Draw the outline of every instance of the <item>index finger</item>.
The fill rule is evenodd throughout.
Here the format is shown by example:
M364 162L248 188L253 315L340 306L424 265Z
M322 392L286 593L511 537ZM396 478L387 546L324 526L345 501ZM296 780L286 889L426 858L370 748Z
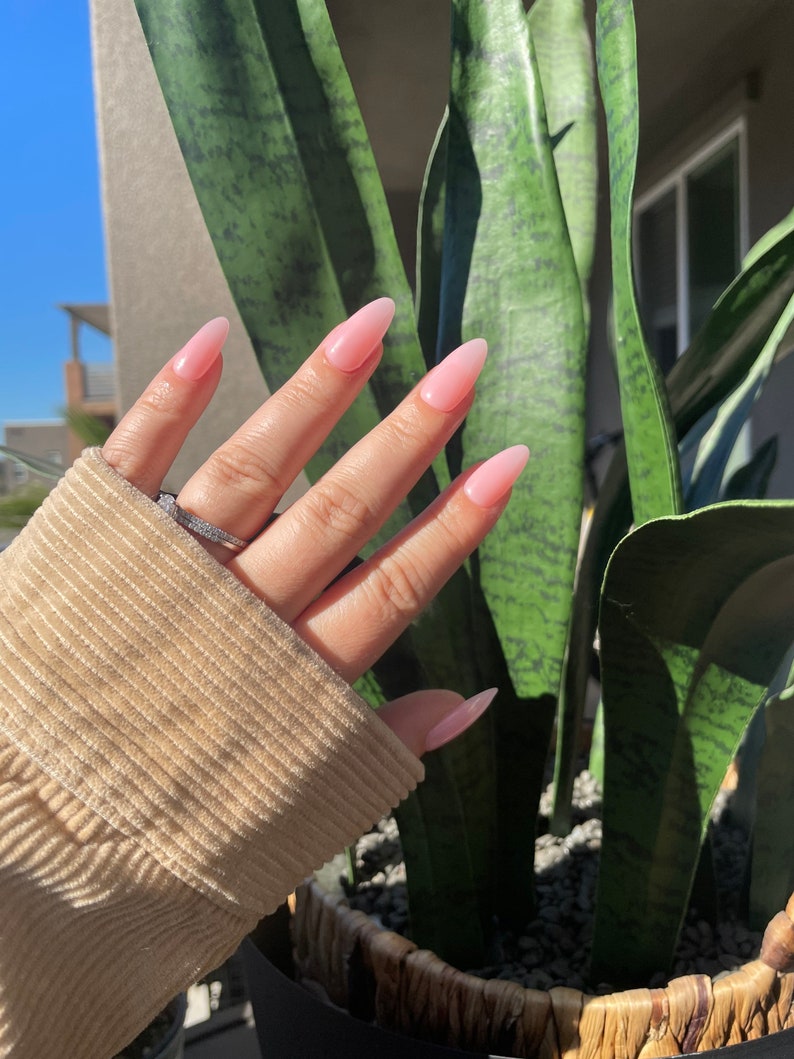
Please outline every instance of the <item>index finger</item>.
M154 378L141 396L124 416L103 447L102 454L106 461L129 482L145 494L153 496L158 490L187 436L208 405L217 387L222 371L221 349L229 331L229 323L224 317L218 317L205 324Z

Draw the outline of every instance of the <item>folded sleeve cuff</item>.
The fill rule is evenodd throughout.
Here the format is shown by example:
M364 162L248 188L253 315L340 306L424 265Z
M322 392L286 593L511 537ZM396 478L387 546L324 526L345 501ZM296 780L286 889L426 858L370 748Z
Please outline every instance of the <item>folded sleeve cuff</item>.
M0 585L0 728L44 771L125 836L131 837L180 879L221 904L230 903L258 914L272 909L301 878L355 838L410 791L424 775L421 764L337 674L286 625L157 506L114 472L96 450L86 451L2 558Z

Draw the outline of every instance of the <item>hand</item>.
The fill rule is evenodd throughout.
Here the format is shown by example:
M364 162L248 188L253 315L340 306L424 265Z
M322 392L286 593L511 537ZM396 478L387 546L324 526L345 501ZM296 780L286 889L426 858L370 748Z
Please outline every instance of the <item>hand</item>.
M276 521L260 532L288 487L375 371L382 353L382 339L394 313L394 302L384 297L369 304L329 334L297 372L190 478L178 495L179 507L238 537L255 539L237 554L199 537L206 548L351 683L363 673L428 603L495 524L529 455L524 445L510 448L460 476L433 504L365 562L333 582L400 503L464 419L474 398L474 384L486 357L486 344L478 338L463 345L432 370L391 414L354 447ZM141 491L155 498L171 463L215 392L223 368L220 350L228 332L228 321L218 318L207 323L161 371L115 429L102 451L107 462ZM435 748L465 729L484 711L496 692L492 689L464 702L459 694L443 690L417 692L382 707L378 714L416 755Z

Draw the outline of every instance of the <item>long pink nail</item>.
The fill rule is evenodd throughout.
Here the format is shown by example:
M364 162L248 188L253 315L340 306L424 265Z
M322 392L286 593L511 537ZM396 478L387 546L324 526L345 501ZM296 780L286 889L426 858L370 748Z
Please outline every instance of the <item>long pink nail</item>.
M492 688L475 695L459 704L445 717L428 732L425 738L425 751L435 750L449 742L470 727L485 711L491 703L498 692L498 688Z
M420 392L421 399L434 409L443 412L450 412L459 405L470 391L481 371L487 354L487 343L481 339L474 339L465 343L452 352L428 374L423 383Z
M496 454L480 466L470 475L464 487L464 492L473 503L482 508L489 508L495 505L513 485L523 470L529 458L529 449L524 445L516 445Z
M174 373L179 377L188 381L196 381L203 377L218 357L229 330L229 321L222 316L211 320L202 327L172 359L171 366Z
M325 357L330 364L339 370L349 373L361 367L383 337L394 315L395 305L392 299L384 297L365 305L331 333L330 340L325 349Z

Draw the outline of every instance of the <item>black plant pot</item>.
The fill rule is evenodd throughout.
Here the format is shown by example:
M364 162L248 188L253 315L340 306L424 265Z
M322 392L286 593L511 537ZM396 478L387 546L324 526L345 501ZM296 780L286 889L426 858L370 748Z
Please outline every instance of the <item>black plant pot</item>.
M184 1052L184 1023L187 1010L187 994L181 993L170 1002L158 1018L141 1032L120 1054L124 1056L143 1056L149 1059L182 1059Z
M466 1052L405 1037L355 1019L336 1008L324 1003L284 975L250 939L246 939L241 950L244 956L250 997L263 1059L410 1059L477 1059L478 1053ZM489 1059L482 1052L478 1059Z
M242 948L245 961L248 984L263 1059L479 1059L509 1059L504 1057L449 1048L402 1036L360 1021L320 1000L284 975L251 940L247 938ZM724 1048L697 1053L694 1059L792 1059L794 1055L794 1028L770 1036Z

